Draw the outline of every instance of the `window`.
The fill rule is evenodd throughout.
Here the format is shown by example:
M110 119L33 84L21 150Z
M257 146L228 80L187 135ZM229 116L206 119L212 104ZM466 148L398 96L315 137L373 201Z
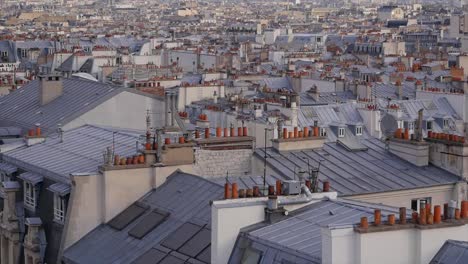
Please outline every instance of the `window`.
M320 128L320 136L322 137L326 137L327 136L327 132L326 128Z
M356 135L362 135L363 131L363 130L362 126L357 126L356 129Z
M426 124L426 129L428 130L432 130L432 121L427 121Z
M449 119L443 119L443 127L445 128L449 128Z
M65 198L55 193L54 194L54 220L60 223L62 223L64 222L65 214Z
M426 204L431 204L431 197L427 197L425 198L412 199L411 202L411 208L414 212L415 211L419 212L420 208L421 208L425 207Z
M345 134L345 128L338 128L338 137L343 138Z
M413 130L414 130L414 122L409 122L408 121L407 126L410 131Z
M0 171L0 182L1 180L0 184L2 182L8 181L10 180L9 176L5 173L6 172Z
M25 49L21 49L21 57L23 58L27 57L27 50Z
M398 128L404 128L403 125L404 124L403 121L399 120L398 122L397 120L397 124Z
M37 198L37 194L35 186L32 183L24 181L24 202L25 206L31 209L35 209L36 207Z
M1 53L1 57L8 57L8 51L2 51Z

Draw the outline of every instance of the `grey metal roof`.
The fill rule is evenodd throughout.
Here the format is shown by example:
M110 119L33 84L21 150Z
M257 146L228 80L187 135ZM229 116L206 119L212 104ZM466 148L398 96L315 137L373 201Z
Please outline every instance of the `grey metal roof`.
M0 162L0 171L4 172L9 175L10 175L15 172L17 171L17 167L13 166L13 165L2 162Z
M22 134L22 129L18 127L0 127L0 137L17 136L21 136Z
M121 130L86 125L63 133L63 143L58 135L52 135L47 138L45 142L28 147L24 146L4 153L2 159L7 163L21 168L29 172L35 173L62 183L69 183L69 175L73 173L96 173L98 169L103 163L103 153L107 147L112 147L113 139L115 146L115 153L121 156L130 156L136 154L136 144L139 134L135 133L125 132Z
M457 183L460 179L455 175L431 165L419 167L401 159L387 151L384 143L377 139L369 138L360 142L369 149L365 151L351 152L336 143L325 143L323 148L286 152L277 152L271 148L267 148L267 164L282 176L292 179L299 168L307 169L307 158L312 166L317 167L320 161L319 181L330 180L331 188L341 195L349 195L390 191L417 188ZM257 149L255 153L259 158L263 159L264 149Z
M295 211L291 212L287 218L278 222L272 224L264 223L245 228L239 237L245 237L256 249L261 251L263 256L261 263L280 263L284 259L291 261L293 263L321 263L321 252L322 248L321 227L328 227L332 228L336 227L353 225L359 223L361 217L367 216L371 223L373 220L373 213L375 209L381 209L383 222L388 214L394 214L398 219L398 208L391 207L342 199L336 200L326 200L315 203ZM231 256L229 263L239 263L236 261L242 254L241 245L238 242ZM284 255L290 255L288 260Z
M162 258L161 263L184 263L188 261L192 263L208 263L210 258L209 251L210 247L206 235L211 225L210 201L222 198L223 194L223 187L200 177L180 172L176 172L168 178L165 183L138 201L152 208L120 231L113 228L106 224L100 225L64 252L64 263L84 263L88 264L97 263L103 264L110 263L142 263L157 263L156 259ZM171 213L167 219L161 223L140 239L131 236L128 232L137 225L147 215L155 209ZM179 228L189 225L197 229L193 236L181 236L187 232L178 232ZM150 256L157 256L152 262ZM180 240L182 243L173 243Z
M33 128L35 124L40 123L45 133L48 129L51 132L57 129L58 124L64 125L119 93L128 90L105 84L74 78L63 80L63 94L51 102L43 106L39 103L39 80L34 81L0 99L0 126L14 126L26 129Z
M62 196L69 194L71 190L71 186L68 184L60 183L57 183L50 185L47 189L50 191L59 195Z
M43 181L43 176L34 173L28 172L24 172L26 173L22 173L17 177L23 180L31 183L34 184L34 185Z
M468 241L447 240L438 252L431 261L430 264L464 264L468 263Z

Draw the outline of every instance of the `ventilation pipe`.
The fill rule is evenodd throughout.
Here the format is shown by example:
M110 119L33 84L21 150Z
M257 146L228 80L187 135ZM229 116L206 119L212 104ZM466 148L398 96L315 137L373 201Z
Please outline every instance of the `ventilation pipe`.
M278 202L279 205L284 206L282 205L300 204L309 202L313 200L314 199L312 194L308 188L303 183L301 186L301 195L293 197L289 196L283 196L279 197Z

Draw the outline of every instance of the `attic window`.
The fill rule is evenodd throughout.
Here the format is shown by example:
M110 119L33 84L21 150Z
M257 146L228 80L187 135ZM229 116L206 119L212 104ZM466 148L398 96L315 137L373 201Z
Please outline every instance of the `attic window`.
M426 125L426 129L428 130L432 130L433 128L433 126L432 121L427 121Z
M2 50L1 55L3 58L8 57L8 51L3 51Z
M345 128L340 128L342 127L338 128L338 136L339 138L343 138L345 135Z
M363 130L362 126L356 126L356 135L362 135L363 131Z
M449 128L449 119L443 119L443 127L446 128L444 129Z
M324 127L320 128L320 136L322 137L326 137L327 136L327 132L326 128L322 128Z

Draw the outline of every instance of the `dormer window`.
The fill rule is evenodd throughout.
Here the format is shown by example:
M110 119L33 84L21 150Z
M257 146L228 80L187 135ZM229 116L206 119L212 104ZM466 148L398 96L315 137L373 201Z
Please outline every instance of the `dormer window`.
M443 119L443 126L445 129L449 128L449 119Z
M404 128L403 125L403 121L399 120L398 122L397 120L397 124L398 128L404 129L402 128Z
M407 123L408 129L411 130L409 131L414 130L414 122L409 122Z
M36 207L37 201L37 190L35 185L29 182L24 181L24 205L28 208L32 209L33 211Z
M1 57L5 57L3 58L8 57L8 51L1 51Z
M327 136L327 132L326 128L322 128L324 127L320 128L320 136L322 137L326 137Z
M426 129L428 130L432 130L433 128L433 126L432 121L427 121L426 124Z
M58 222L59 223L63 223L65 218L65 198L56 193L54 193L54 221Z
M363 130L362 126L356 126L356 135L362 135L363 131Z
M338 136L339 138L343 138L345 135L345 128L340 127L339 129L338 127Z

